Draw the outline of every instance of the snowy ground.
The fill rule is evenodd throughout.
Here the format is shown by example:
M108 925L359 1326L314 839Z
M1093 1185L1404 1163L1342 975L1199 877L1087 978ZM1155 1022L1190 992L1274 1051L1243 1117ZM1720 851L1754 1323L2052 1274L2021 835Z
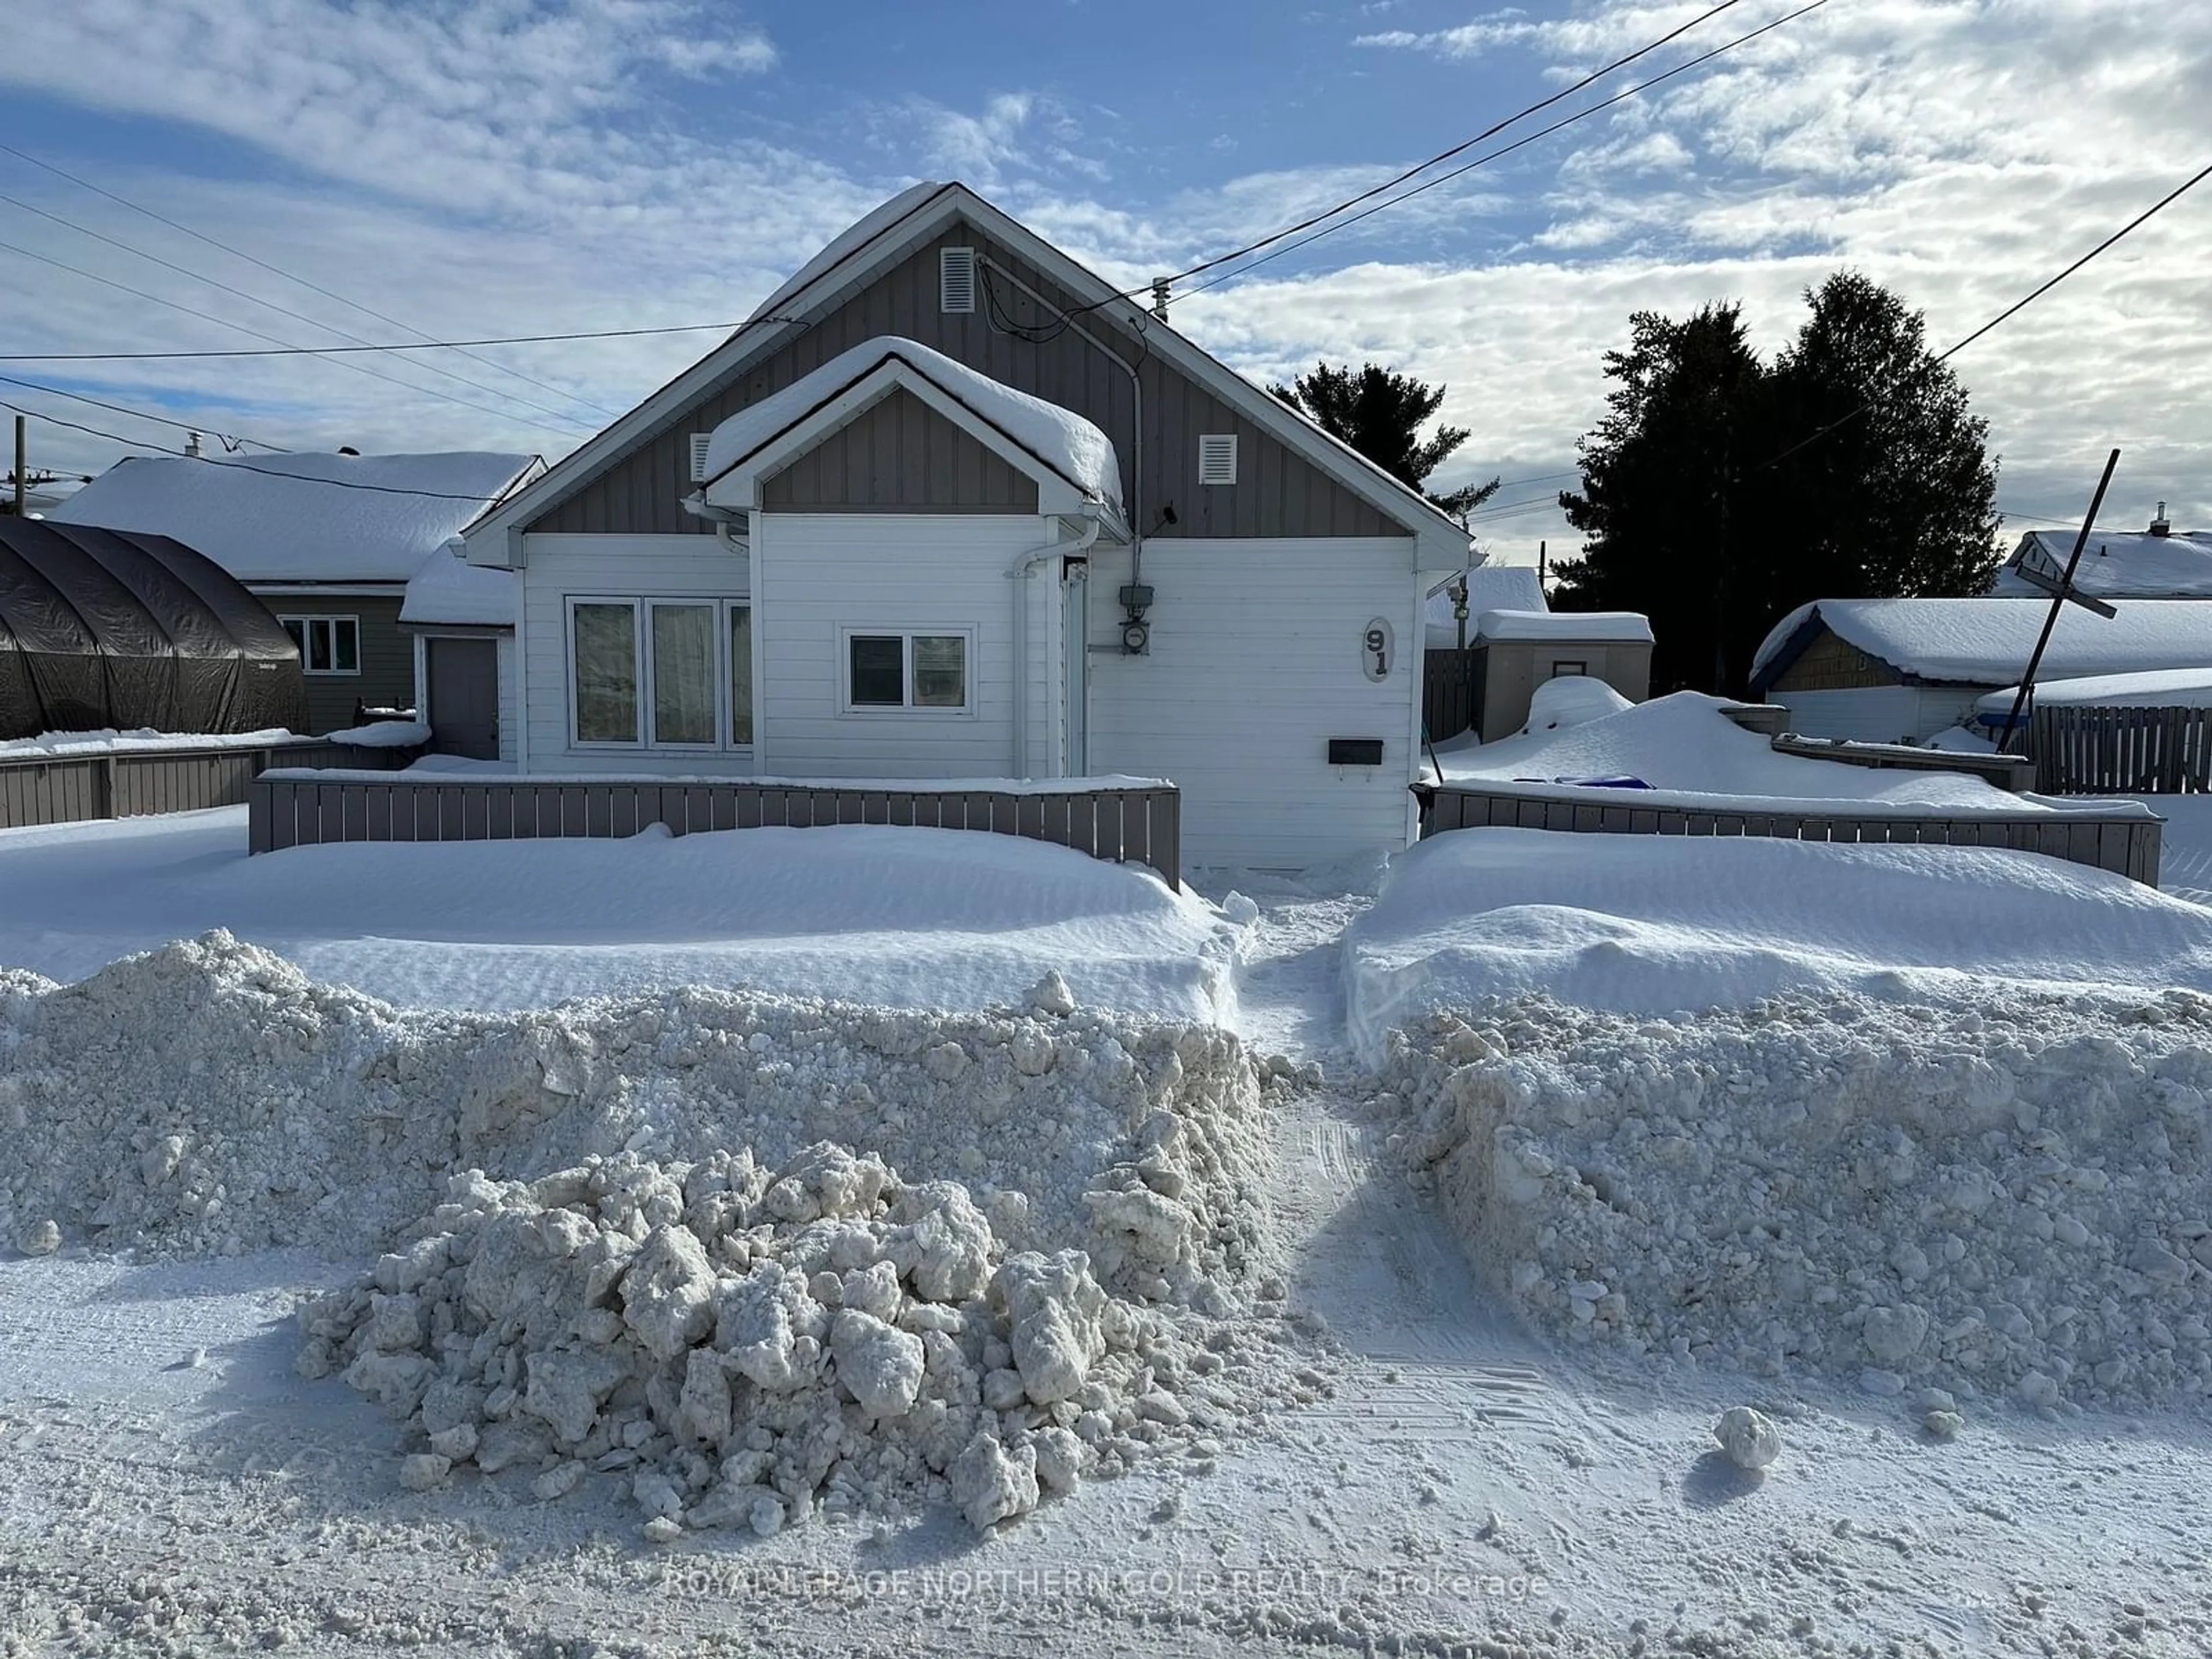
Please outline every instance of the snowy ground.
M348 1269L294 1254L140 1266L79 1255L0 1263L0 1653L155 1653L284 1644L305 1653L1033 1654L1359 1651L1518 1655L2201 1654L2212 1645L2212 1556L2206 1545L2212 1434L2203 1414L2159 1408L2123 1415L1973 1408L1956 1440L1927 1438L1911 1401L1681 1362L1618 1363L1534 1334L1471 1267L1451 1226L1401 1174L1402 1115L1353 1061L1341 939L1372 902L1359 892L1222 877L1260 902L1238 979L1237 1021L1254 1048L1319 1065L1326 1080L1278 1100L1271 1209L1325 1398L1273 1414L1252 1433L1083 1487L983 1541L943 1511L889 1525L817 1524L762 1540L704 1538L654 1552L635 1543L635 1515L532 1502L480 1482L415 1494L397 1485L391 1421L338 1383L299 1381L289 1292L337 1282ZM0 843L1 960L34 945L100 961L134 941L128 902L57 898ZM1781 1422L1784 1453L1762 1479L1735 1471L1709 1437L1720 1409L1759 1404ZM186 858L138 890L191 891L201 927L222 921L196 883L221 867ZM110 847L104 877L125 884L128 860ZM1597 837L1558 838L1579 861Z
M125 954L221 927L283 954L313 975L406 1006L507 1008L548 1006L564 998L701 984L956 1009L1013 1001L1048 968L1066 965L1084 1001L1141 1012L1219 1017L1226 1005L1233 930L1139 866L1115 866L1045 843L951 831L896 831L866 826L586 841L325 845L247 857L244 808L0 833L0 963L74 981Z

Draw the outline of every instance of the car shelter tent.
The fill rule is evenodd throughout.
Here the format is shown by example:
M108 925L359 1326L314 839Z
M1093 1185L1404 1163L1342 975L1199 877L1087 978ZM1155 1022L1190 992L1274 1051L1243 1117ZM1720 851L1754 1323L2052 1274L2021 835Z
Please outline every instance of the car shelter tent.
M306 722L304 684L295 646L264 606L210 559L170 538L0 516L0 741L50 732L149 729L177 733L223 733L304 727Z

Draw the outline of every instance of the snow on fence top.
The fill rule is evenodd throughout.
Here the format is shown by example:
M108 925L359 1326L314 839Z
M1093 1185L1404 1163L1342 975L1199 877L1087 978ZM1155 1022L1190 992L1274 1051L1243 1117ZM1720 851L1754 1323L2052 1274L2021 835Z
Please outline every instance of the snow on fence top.
M34 737L0 740L0 762L153 751L237 748L252 749L313 741L283 728L270 728L243 733L169 733L143 728L126 732L112 729L75 732L48 732Z
M2111 675L2039 682L2034 689L2031 705L2047 707L2212 708L2212 667L2142 673ZM2002 719L2008 714L2019 689L2014 685L1978 699L1976 711Z
M1641 614L1624 611L1560 612L1500 609L1484 611L1479 617L1476 632L1486 641L1577 641L1650 643L1654 638L1648 617Z
M1821 599L1797 608L1776 624L1754 655L1753 678L1761 675L1807 623L1816 620L1847 643L1912 678L1925 681L2007 686L2020 680L2050 609L2049 599L1990 598ZM2212 665L2212 601L2175 600L2125 605L2109 620L2073 605L2063 608L2039 671L2047 678L2064 678Z
M896 358L997 427L1093 498L1117 508L1121 504L1120 468L1113 443L1100 428L1073 411L1009 387L928 347L896 336L883 336L852 347L784 389L724 420L712 433L705 470L708 479L720 476L848 386L861 380L886 361Z
M434 551L409 580L399 617L401 623L513 627L515 623L520 578L514 572L466 562L455 542Z
M2086 593L2109 598L2212 598L2212 533L2197 532L2156 536L2143 532L2106 534L2100 532L2091 536L2075 573L2075 586ZM2021 567L2055 579L2063 573L2073 550L2075 531L2033 531L2026 533L2014 556L1998 572L1993 591L1996 595L2032 597L2040 592L2019 574Z
M475 452L368 456L333 454L255 455L250 463L210 458L131 458L118 463L49 514L53 520L173 537L205 555L236 578L248 582L337 579L404 582L533 463L528 456Z

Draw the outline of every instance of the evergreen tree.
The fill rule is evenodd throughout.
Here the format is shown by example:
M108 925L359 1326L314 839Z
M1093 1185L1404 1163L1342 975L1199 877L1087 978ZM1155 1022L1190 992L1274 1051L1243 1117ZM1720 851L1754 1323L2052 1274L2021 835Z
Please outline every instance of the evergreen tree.
M1745 341L1739 306L1709 306L1682 323L1646 312L1632 317L1629 349L1607 354L1607 375L1617 382L1603 420L1580 444L1584 488L1559 498L1571 523L1586 534L1582 557L1560 562L1559 609L1637 609L1653 618L1655 688L1741 693L1758 642L1789 609L1819 598L1975 594L1986 590L1996 563L1996 464L1985 456L1986 422L1969 414L1966 392L1926 349L1922 318L1861 274L1842 272L1805 295L1812 311L1794 343L1764 367Z
M1425 441L1419 430L1440 406L1446 391L1370 362L1358 372L1322 362L1292 383L1273 386L1273 394L1449 514L1462 516L1498 489L1498 479L1439 495L1425 490L1425 479L1472 435L1468 428L1442 425Z

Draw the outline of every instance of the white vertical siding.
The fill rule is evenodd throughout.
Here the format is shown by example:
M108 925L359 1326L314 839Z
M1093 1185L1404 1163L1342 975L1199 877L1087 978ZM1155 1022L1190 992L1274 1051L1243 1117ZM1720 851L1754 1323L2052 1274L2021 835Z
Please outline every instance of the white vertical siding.
M1328 538L1151 541L1145 548L1144 580L1155 589L1149 654L1121 656L1119 587L1130 579L1127 550L1094 550L1091 582L1091 642L1116 648L1091 655L1091 770L1168 777L1182 787L1184 863L1298 867L1407 842L1422 654L1414 624L1419 597L1412 538ZM1370 619L1380 617L1396 632L1395 659L1388 679L1372 683L1362 673L1361 636ZM1381 767L1336 767L1326 761L1329 738L1381 738Z
M1005 776L1016 769L1012 710L1014 583L1008 574L1018 556L1054 539L1051 521L1027 515L763 514L752 517L752 550L762 597L756 650L762 665L761 769L768 773L824 776ZM903 711L844 712L842 629L972 629L969 714ZM1032 763L1048 736L1050 702L1036 692L1048 679L1057 583L1040 573L1027 585L1030 632L1025 674L1033 696L1027 738Z
M525 538L520 647L524 659L528 770L535 774L662 772L686 775L747 775L755 770L750 756L740 751L659 753L644 750L578 750L572 747L566 601L570 595L729 598L745 596L749 584L748 566L714 536L532 534ZM501 751L507 754L508 738L502 729Z
M498 685L498 754L501 760L514 764L519 760L520 693L514 635L510 629L500 633L495 641L496 669Z
M1898 685L1833 690L1771 691L1767 697L1790 710L1790 728L1803 736L1879 742L1913 741L1924 738L1959 723L1969 714L1984 689Z

